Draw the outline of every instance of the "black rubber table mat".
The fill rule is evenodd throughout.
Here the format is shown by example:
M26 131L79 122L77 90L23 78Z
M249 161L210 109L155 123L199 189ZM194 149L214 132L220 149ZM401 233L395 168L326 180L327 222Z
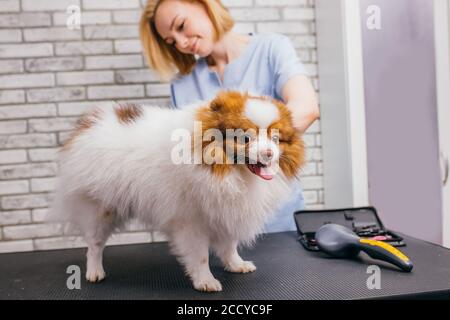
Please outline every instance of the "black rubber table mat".
M107 277L102 283L90 284L84 280L85 264L85 249L76 249L22 253L0 254L0 299L232 299L346 299L411 297L417 295L439 294L441 298L450 296L450 250L422 241L405 237L407 247L401 249L414 261L414 270L410 273L406 273L388 264L377 263L381 269L381 289L368 290L366 283L371 274L367 274L367 266L376 263L363 253L355 260L338 260L329 258L321 253L307 252L297 240L295 231L262 235L255 247L241 252L244 259L254 261L258 269L252 274L234 274L224 271L217 258L211 257L211 269L216 278L222 282L223 291L219 293L203 293L195 291L175 258L169 255L167 243L156 243L132 245L113 246L105 248L104 263ZM66 286L66 281L69 276L66 272L68 265L79 265L82 271L81 290L69 290Z

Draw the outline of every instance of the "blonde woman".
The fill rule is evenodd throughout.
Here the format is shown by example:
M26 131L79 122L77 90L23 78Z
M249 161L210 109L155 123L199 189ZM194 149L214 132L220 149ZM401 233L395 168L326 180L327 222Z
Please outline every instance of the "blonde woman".
M219 0L148 0L140 21L140 33L143 50L149 66L157 72L162 80L170 81L172 106L178 109L199 100L210 100L222 89L233 89L252 92L273 97L284 102L292 112L295 126L299 133L303 133L320 115L314 89L306 75L305 68L299 60L289 38L283 35L273 33L261 34L240 34L232 31L234 22L228 11ZM291 200L281 206L273 221L269 222L266 227L267 232L294 230L293 212L305 208L300 183L296 181L297 188Z

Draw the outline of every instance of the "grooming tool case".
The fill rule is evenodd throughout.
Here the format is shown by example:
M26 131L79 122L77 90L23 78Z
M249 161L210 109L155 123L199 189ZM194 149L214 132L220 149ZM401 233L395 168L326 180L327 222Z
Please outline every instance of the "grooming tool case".
M354 231L359 236L363 238L373 239L383 241L390 244L395 247L401 247L405 245L402 237L391 231L386 229L380 219L375 208L371 206L366 207L346 208L338 209L316 210L302 210L294 212L294 217L299 237L298 239L307 250L314 251L319 251L315 238L315 233L322 225L332 223L344 226Z

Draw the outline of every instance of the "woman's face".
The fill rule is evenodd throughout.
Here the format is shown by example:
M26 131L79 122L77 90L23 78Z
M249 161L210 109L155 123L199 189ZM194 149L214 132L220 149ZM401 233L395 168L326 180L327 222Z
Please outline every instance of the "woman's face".
M214 42L214 30L213 25L205 9L202 4L196 2L192 3L178 0L166 0L160 4L155 15L155 26L157 31L167 44L175 46L178 51L187 54L196 54L201 57L205 57L211 54Z

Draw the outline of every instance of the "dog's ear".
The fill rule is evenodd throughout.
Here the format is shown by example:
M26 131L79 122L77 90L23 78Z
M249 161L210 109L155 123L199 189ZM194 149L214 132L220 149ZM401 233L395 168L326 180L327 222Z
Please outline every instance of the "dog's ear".
M220 91L215 98L211 101L210 106L211 110L215 112L240 112L243 110L247 96L237 91Z
M211 101L210 105L210 109L215 112L219 112L222 108L224 102L223 101L220 96L218 96Z

